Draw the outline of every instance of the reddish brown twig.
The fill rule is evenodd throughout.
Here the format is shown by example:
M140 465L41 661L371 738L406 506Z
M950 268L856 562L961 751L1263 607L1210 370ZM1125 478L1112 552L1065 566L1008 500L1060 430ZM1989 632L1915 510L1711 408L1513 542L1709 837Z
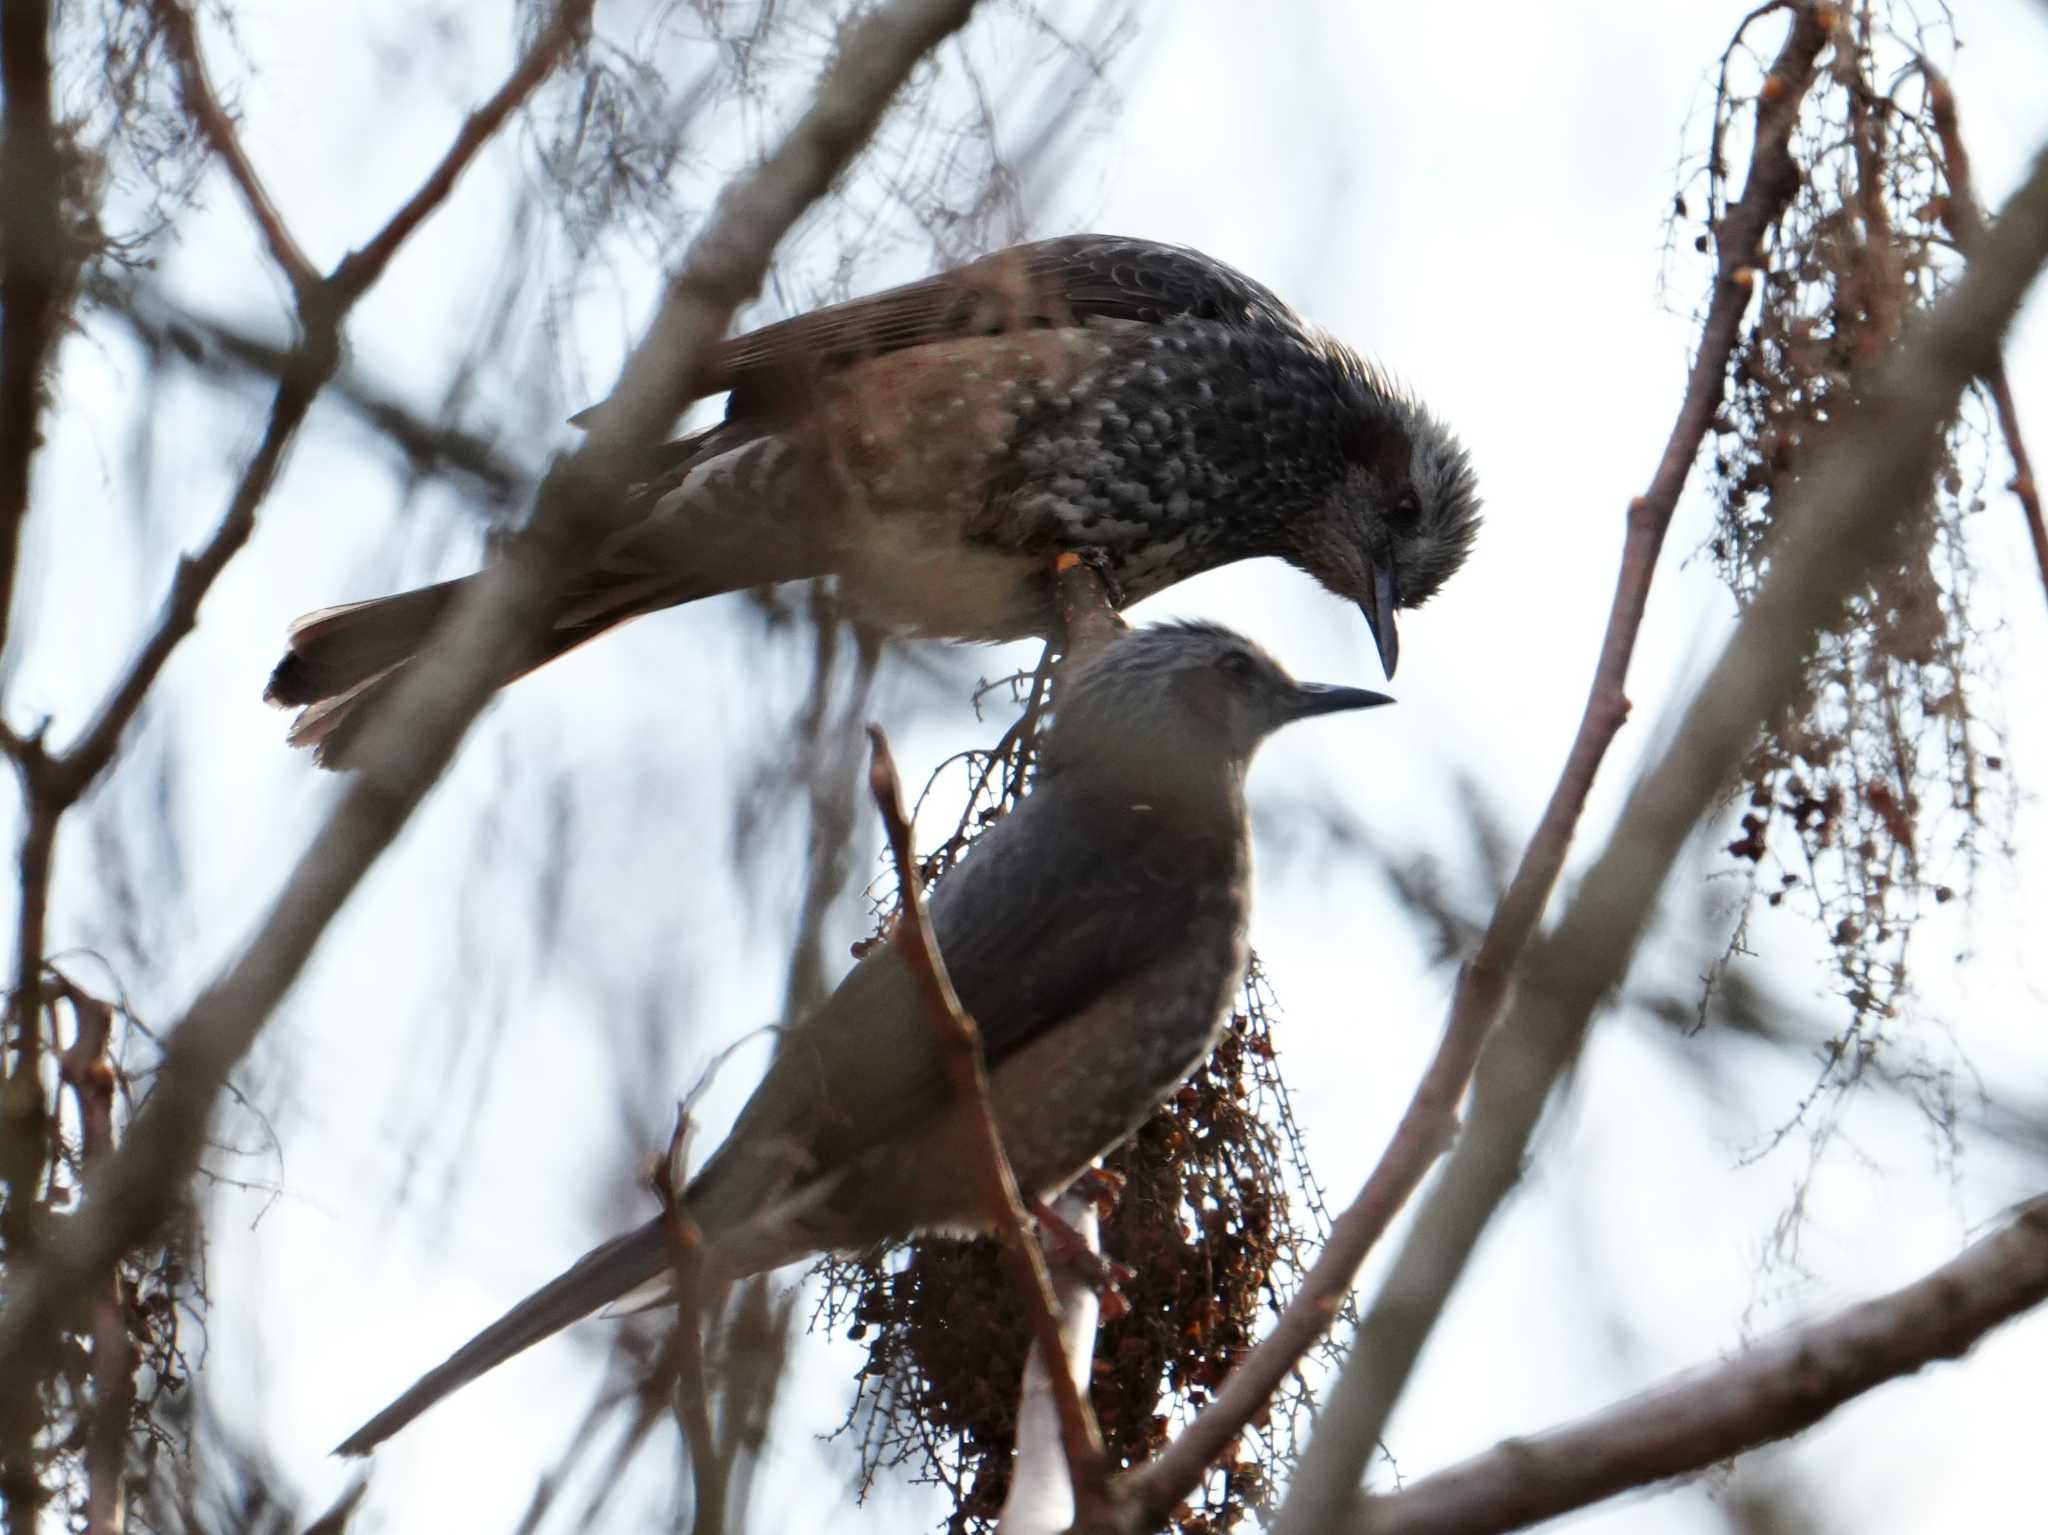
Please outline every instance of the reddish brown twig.
M1061 1314L1044 1257L1035 1238L995 1122L977 1028L959 1004L927 920L910 829L886 737L878 726L868 727L873 751L869 784L883 824L900 884L901 917L893 937L923 992L947 1079L957 1102L965 1106L979 1149L971 1172L980 1186L981 1203L1003 1252L1055 1395L1078 1523L1085 1529L1106 1507L1107 1480L1100 1435L1086 1397L1075 1382L1061 1336Z
M671 1275L678 1307L671 1347L675 1364L674 1409L690 1451L696 1494L693 1528L697 1535L718 1535L725 1525L727 1467L720 1455L712 1425L703 1344L706 1269L704 1241L684 1202L686 1147L692 1123L685 1108L679 1105L669 1148L656 1167L651 1180L664 1217L671 1251Z
M324 282L316 268L301 250L259 177L208 78L192 15L179 0L156 0L157 19L177 66L184 109L213 154L221 161L258 227L270 256L287 280L299 308L306 309Z
M1243 1430L1331 1323L1366 1256L1455 1135L1458 1107L1508 995L1509 984L1552 893L1604 755L1628 714L1627 674L1661 548L1680 495L1723 396L1728 365L1751 292L1763 240L1798 187L1798 172L1787 145L1829 28L1825 7L1801 8L1759 101L1757 130L1745 190L1717 227L1717 280L1678 415L1648 487L1628 508L1620 574L1583 718L1552 796L1472 961L1460 971L1442 1041L1382 1157L1359 1194L1333 1225L1331 1239L1267 1339L1231 1376L1208 1409L1154 1462L1131 1475L1129 1491L1155 1519L1189 1494L1207 1467Z
M1751 1346L1732 1359L1699 1368L1575 1422L1517 1439L1367 1503L1354 1528L1375 1535L1487 1535L1526 1527L1625 1491L1707 1468L1751 1448L1798 1433L1861 1394L1938 1361L1960 1358L1991 1330L2048 1299L2048 1198L2021 1205L2010 1222L1938 1269L1906 1287Z
M1941 218L1966 260L1978 247L1984 235L1983 217L1974 192L1967 149L1961 135L1954 93L1942 73L1923 56L1917 64L1927 83L1929 102L1941 146L1949 193L1940 203ZM2014 464L2015 474L2010 486L2026 519L2044 589L2048 592L2048 521L2044 521L2040 489L2024 442L2002 352L1982 377Z
M118 1270L110 1270L103 1278L93 1310L91 1367L93 1398L85 1458L88 1535L117 1535L125 1526L126 1504L125 1476L129 1421L135 1397L134 1352L122 1303ZM115 1074L109 1055L115 1009L104 1001L67 984L61 986L76 1021L74 1042L59 1056L60 1078L72 1091L80 1119L82 1163L88 1167L114 1150Z
M742 298L757 288L773 247L864 144L894 92L918 61L966 21L974 0L894 0L850 24L809 108L767 160L731 186L690 251L608 405L577 452L558 464L541 487L532 523L516 550L452 616L444 644L406 680L386 718L363 741L366 769L351 782L255 930L165 1040L165 1060L153 1094L89 1190L84 1211L43 1247L34 1265L12 1274L0 1319L0 1422L32 1396L40 1362L92 1276L161 1228L177 1188L197 1163L216 1096L306 962L323 931L438 776L491 692L495 666L540 588L539 566L568 540L600 524L634 458L676 414L683 384Z

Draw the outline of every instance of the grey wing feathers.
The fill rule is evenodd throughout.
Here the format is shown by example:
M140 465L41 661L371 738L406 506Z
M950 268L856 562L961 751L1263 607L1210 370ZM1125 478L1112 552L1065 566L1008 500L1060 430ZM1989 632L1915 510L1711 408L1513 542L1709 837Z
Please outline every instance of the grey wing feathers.
M1077 815L1066 796L1042 790L1005 823L992 830L942 885L933 910L934 933L961 1001L978 1023L988 1064L992 1067L1052 1026L1076 1014L1176 942L1189 938L1198 913L1198 889L1214 888L1200 862L1214 850L1157 835L1144 812L1126 806L1121 816ZM997 832L1012 832L1016 848L995 841Z
M536 1343L658 1276L669 1263L668 1238L659 1218L593 1250L564 1273L514 1306L343 1441L333 1453L343 1456L363 1456L447 1396Z
M1192 931L1197 915L1198 855L1183 842L1169 847L1133 812L1115 819L1073 814L1069 800L1042 791L979 839L972 854L945 877L933 900L933 929L958 994L980 1030L986 1063L993 1068L1054 1025L1082 1011ZM707 1237L720 1238L778 1198L797 1192L812 1170L839 1167L925 1118L949 1092L921 993L893 942L873 949L814 1014L785 1032L768 1072L726 1139L689 1189L690 1210ZM844 1105L834 1105L834 1087L857 1083Z

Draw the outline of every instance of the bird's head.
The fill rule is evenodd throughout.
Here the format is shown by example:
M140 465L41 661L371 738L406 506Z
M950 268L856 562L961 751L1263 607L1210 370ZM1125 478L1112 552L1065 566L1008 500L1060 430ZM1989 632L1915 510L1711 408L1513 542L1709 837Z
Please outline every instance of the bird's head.
M1128 631L1079 664L1063 681L1045 757L1049 768L1080 760L1116 764L1142 776L1206 778L1211 767L1241 772L1265 736L1298 719L1394 702L1386 695L1355 688L1297 682L1261 647L1231 630L1209 623L1168 623Z
M1418 402L1361 364L1360 386L1366 397L1342 446L1343 472L1317 515L1300 519L1295 526L1295 562L1336 594L1358 604L1372 630L1386 675L1392 678L1398 659L1397 609L1418 606L1432 596L1466 559L1479 524L1480 503L1469 457L1454 435Z

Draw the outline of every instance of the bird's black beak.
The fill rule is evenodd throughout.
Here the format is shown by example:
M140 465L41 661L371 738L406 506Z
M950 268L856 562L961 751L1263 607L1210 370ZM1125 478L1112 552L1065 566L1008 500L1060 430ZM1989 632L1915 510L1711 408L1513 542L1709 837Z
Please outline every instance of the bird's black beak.
M1387 695L1358 688L1310 683L1297 683L1286 705L1286 720L1291 721L1329 713L1380 706L1395 703L1394 699Z
M1375 564L1372 568L1371 596L1358 604L1374 636L1385 675L1391 680L1395 672L1399 650L1398 634L1395 616L1398 600L1392 573L1386 566Z

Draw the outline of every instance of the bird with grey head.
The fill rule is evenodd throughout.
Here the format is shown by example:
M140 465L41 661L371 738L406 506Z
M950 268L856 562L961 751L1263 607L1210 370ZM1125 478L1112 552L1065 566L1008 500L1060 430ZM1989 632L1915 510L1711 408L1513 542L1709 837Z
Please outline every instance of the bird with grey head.
M1392 702L1375 691L1298 683L1252 641L1212 624L1173 624L1119 634L1063 677L1032 791L939 882L929 908L933 934L963 1006L978 1024L994 1118L1021 1191L1046 1199L1137 1128L1212 1051L1247 965L1252 854L1243 780L1262 739L1293 720ZM873 947L818 1008L781 1033L763 1079L683 1196L711 1269L721 1280L767 1270L823 1251L866 1249L919 1232L979 1229L986 1217L970 1175L974 1122L949 1087L926 1001L894 941ZM660 1217L594 1250L458 1349L343 1442L337 1453L363 1455L438 1401L563 1327L669 1274L673 1259L668 1224Z

